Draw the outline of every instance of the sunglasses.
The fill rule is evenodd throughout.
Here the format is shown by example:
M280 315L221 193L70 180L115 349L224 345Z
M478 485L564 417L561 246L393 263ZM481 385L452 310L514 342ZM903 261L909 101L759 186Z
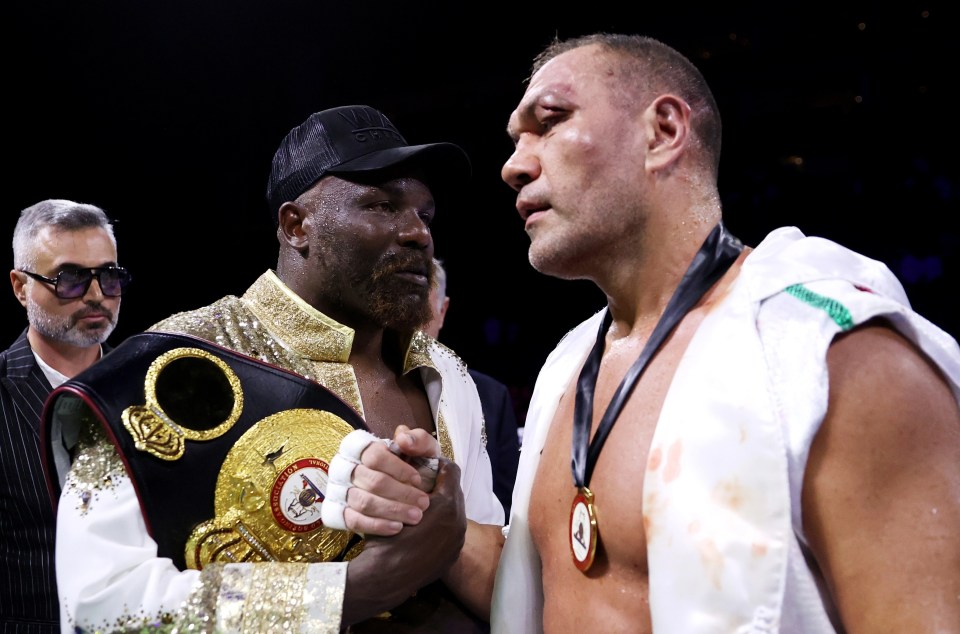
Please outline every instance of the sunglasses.
M54 279L32 272L20 269L21 272L36 280L54 285L55 294L62 299L72 299L83 297L87 292L94 278L96 278L103 295L110 297L119 297L132 280L132 276L127 269L117 266L106 266L108 267L90 268L66 269L59 272Z

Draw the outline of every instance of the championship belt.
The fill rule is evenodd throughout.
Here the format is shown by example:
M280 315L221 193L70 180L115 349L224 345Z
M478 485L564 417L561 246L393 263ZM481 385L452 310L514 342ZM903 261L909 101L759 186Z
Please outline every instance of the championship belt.
M321 385L296 374L194 337L160 332L145 332L128 338L97 363L52 392L43 411L43 434L75 438L78 426L91 415L97 418L120 454L135 486L148 530L157 543L159 556L171 558L178 567L200 569L209 562L275 561L319 562L351 559L362 550L362 539L354 533L326 528L320 519L330 464L344 436L355 429L367 429L363 420L354 409ZM53 465L52 442L45 441L47 463Z

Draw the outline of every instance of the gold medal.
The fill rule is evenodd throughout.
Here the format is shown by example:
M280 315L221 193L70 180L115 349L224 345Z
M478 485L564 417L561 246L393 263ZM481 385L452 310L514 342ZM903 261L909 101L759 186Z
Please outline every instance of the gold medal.
M580 487L573 501L570 518L570 544L574 562L579 570L586 572L593 564L596 552L598 537L597 519L593 502L595 496L587 487Z

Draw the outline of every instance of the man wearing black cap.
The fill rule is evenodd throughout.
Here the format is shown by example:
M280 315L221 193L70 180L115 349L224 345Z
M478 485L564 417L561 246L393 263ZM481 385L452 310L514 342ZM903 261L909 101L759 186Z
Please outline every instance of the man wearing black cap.
M471 544L502 543L503 509L494 494L478 395L461 360L419 329L430 320L433 244L430 231L438 189L463 185L471 168L463 149L449 143L410 145L382 112L358 104L317 112L287 134L274 157L266 195L280 247L276 271L268 270L240 296L226 296L211 305L161 320L145 335L185 336L198 342L194 356L226 359L241 376L224 369L237 416L204 430L193 429L150 400L170 384L184 385L179 400L207 397L191 380L161 382L166 365L153 363L137 396L148 394L146 407L127 406L122 416L102 415L103 425L93 425L93 440L75 450L72 469L52 475L63 483L58 516L58 569L64 625L92 630L158 622L242 631L336 631L353 623L351 631L485 631L489 605L470 605L468 585L484 582L471 576ZM296 460L303 442L328 432L301 422L278 426L274 437L255 436L279 419L272 415L250 423L241 413L288 392L291 377L269 375L284 388L269 387L267 369L294 372L301 393L317 381L359 415L328 452ZM177 498L159 510L144 491L169 488L174 480L186 496L216 499L216 517L195 524L183 548L164 559L170 543L167 518L178 515ZM225 452L215 491L205 489L186 467L209 463L213 450ZM333 552L311 550L308 534L356 537ZM281 418L297 411L300 395L276 408ZM264 365L263 380L251 381L248 357ZM155 444L159 431L181 443L173 450ZM258 533L256 519L264 513L277 521ZM241 447L256 445L255 460L240 459ZM254 482L263 469L270 474L265 486ZM482 618L466 614L458 595ZM242 360L218 351L241 352ZM239 437L230 424L247 430Z

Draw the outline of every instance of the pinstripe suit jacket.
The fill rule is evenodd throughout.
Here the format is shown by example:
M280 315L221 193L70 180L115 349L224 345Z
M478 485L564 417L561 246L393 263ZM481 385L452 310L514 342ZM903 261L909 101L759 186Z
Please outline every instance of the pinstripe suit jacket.
M25 330L10 348L0 353L0 410L3 420L0 436L0 634L36 634L59 633L59 612L54 562L55 518L41 464L39 441L39 424L42 407L52 387L33 355Z

